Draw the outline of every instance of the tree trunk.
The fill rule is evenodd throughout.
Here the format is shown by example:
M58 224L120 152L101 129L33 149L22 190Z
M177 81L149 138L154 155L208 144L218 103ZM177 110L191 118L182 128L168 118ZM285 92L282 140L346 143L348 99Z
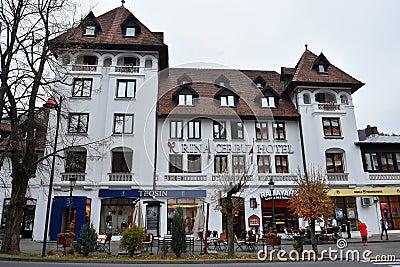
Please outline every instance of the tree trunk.
M234 254L234 240L233 221L233 208L232 197L230 196L229 195L226 199L225 204L226 202L227 220L227 229L228 249L228 256L233 256Z
M315 230L315 220L311 220L310 224L311 238L312 250L317 254L318 254L317 241Z
M5 234L1 251L3 253L14 255L20 254L20 233L23 215L24 208L26 204L26 195L28 182L29 178L25 177L28 175L24 171L18 168L13 168L12 173L12 191L9 210L7 216L7 221L5 228Z

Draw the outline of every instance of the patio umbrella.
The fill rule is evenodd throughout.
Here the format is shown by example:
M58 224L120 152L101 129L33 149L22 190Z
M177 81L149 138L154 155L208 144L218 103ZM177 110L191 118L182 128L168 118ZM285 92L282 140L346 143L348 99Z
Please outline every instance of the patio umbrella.
M194 224L194 238L196 239L200 238L199 237L198 233L204 231L205 216L204 215L204 208L203 203L200 203L197 208L197 211Z
M134 211L133 214L133 224L137 225L138 227L145 228L145 226L143 216L142 206L140 201L138 201L135 205Z

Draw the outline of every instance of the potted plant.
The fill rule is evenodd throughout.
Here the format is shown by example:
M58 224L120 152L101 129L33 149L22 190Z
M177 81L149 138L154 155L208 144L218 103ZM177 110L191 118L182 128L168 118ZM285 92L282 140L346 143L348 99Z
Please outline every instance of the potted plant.
M69 245L73 242L75 235L73 232L62 232L57 234L57 244Z
M266 243L269 245L279 245L281 244L281 240L279 236L275 233L269 233L265 235Z

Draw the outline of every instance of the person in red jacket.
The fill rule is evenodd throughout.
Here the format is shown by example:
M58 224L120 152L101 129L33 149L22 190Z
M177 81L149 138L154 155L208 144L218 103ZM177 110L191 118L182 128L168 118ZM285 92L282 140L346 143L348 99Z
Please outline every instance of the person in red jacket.
M368 246L368 242L367 237L368 233L367 231L367 227L365 223L361 221L359 221L358 226L363 244L363 246Z

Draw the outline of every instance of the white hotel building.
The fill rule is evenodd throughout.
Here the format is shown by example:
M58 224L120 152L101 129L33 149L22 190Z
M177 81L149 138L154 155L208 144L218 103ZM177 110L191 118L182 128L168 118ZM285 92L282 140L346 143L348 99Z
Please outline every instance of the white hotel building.
M271 196L268 184L271 178L275 183L274 198L277 229L284 227L301 227L301 221L290 211L288 200L293 193L293 179L296 173L312 166L326 170L331 195L336 203L335 215L339 224L349 219L356 235L356 220L366 221L370 234L379 233L379 196L384 195L399 199L399 183L391 183L391 187L385 187L385 176L399 180L400 175L382 176L380 182L370 183L369 169L364 171L358 141L352 96L363 84L329 62L322 53L318 56L306 49L296 66L275 71L208 69L168 69L168 48L163 42L163 34L151 31L123 6L97 17L91 12L77 28L71 29L52 42L59 60L68 71L71 86L64 86L59 92L63 97L60 148L73 144L76 148L63 151L64 158L57 159L50 223L49 240L55 240L57 233L65 230L68 207L70 177L77 178L72 200L73 213L71 227L77 235L85 220L90 219L99 232L103 232L107 221L112 221L115 236L119 236L121 223L132 219L133 203L139 200L143 205L146 230L160 236L170 232L170 219L175 208L182 207L193 226L199 204L209 203L209 229L220 232L226 229L224 216L219 207L223 194L220 179L223 173L240 174L250 163L253 168L252 179L245 191L236 201L241 204L235 213L235 232L254 227L261 231L269 227L271 220ZM31 226L33 240L42 240L46 207L49 176L38 174L37 190L32 191L34 222ZM51 112L49 129L54 129L56 112ZM105 140L91 146L82 146L98 140Z

